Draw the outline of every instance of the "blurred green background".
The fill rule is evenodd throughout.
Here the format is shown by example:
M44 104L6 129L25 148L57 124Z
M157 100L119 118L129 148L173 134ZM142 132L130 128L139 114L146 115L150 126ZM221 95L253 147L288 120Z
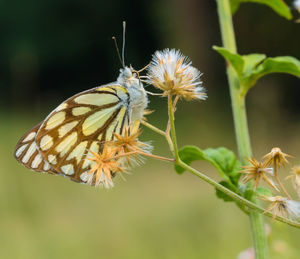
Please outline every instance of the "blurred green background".
M75 183L63 178L40 174L29 171L16 162L13 157L14 146L25 132L40 121L63 100L78 92L116 80L120 66L111 36L116 36L121 44L122 21L127 20L126 45L126 64L131 64L138 69L147 64L156 49L177 48L192 59L194 65L204 73L203 79L209 98L206 102L179 103L176 120L180 145L195 144L202 148L224 146L236 151L227 81L222 58L210 48L213 44L221 45L215 1L179 0L160 1L116 0L107 1L29 0L25 1L8 1L0 3L0 120L0 258L213 258L232 259L251 245L250 232L248 219L232 204L226 204L216 198L213 188L189 174L177 175L170 164L149 160L126 177L126 181L117 178L115 187L111 190L97 189ZM259 158L274 146L280 146L284 152L293 155L292 164L300 163L300 97L299 79L286 75L271 75L260 80L255 88L251 90L247 99L250 131L255 156ZM239 53L244 54L256 52L271 56L290 55L300 58L300 25L279 17L267 7L244 3L234 17ZM270 241L271 258L299 258L299 230L268 220L268 224L272 227ZM150 97L149 108L157 111L148 117L150 122L163 128L166 123L166 99ZM169 155L165 140L144 128L142 139L152 141L157 154ZM214 169L203 163L194 165L215 179L220 179ZM288 167L282 177L289 171Z

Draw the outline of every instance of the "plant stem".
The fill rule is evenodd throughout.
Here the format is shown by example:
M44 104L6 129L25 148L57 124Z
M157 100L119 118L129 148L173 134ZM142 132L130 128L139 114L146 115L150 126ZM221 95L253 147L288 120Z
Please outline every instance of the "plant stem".
M229 83L232 106L234 121L239 157L244 165L247 163L246 158L250 158L252 154L248 129L245 105L245 96L240 93L240 84L237 75L231 66L227 63L227 75ZM229 0L217 0L219 19L221 30L223 44L225 48L234 53L236 53L236 45L232 19L231 9ZM268 259L268 252L267 243L263 218L257 211L252 210L249 215L250 219L251 230L256 259ZM256 198L252 197L251 200L255 203L257 203Z
M176 164L182 167L213 186L217 189L234 199L237 202L243 205L243 206L251 209L251 211L255 211L258 213L256 214L251 214L250 212L250 217L254 217L258 215L260 216L262 212L266 216L273 218L279 221L287 224L294 227L299 228L300 228L300 223L294 221L280 216L275 216L274 218L274 214L262 208L257 204L256 204L233 192L222 185L218 183L206 175L188 165L181 161L180 161ZM255 223L252 228L257 227Z
M142 124L147 127L151 130L165 137L168 143L170 149L173 154L174 152L174 150L173 143L170 136L168 128L168 125L166 131L164 131L160 129L145 121L141 121L141 125Z
M169 94L168 97L168 113L170 122L171 132L172 139L173 143L174 151L176 162L177 163L179 163L181 161L178 153L178 148L176 135L175 126L174 117L173 100L173 96Z
M109 161L115 159L117 159L123 157L134 155L141 155L156 159L171 162L175 162L175 159L171 158L164 157L148 153L137 150L133 150L132 148L132 151L124 153L117 155L114 156L104 160L102 161Z
M206 175L193 168L182 161L179 157L176 139L176 135L174 117L174 110L172 107L172 97L170 96L168 100L169 114L169 118L172 136L173 144L175 148L175 155L177 158L177 160L173 162L182 167L213 186L220 191L226 194L236 201L240 205L242 210L244 210L247 214L247 210L251 209L249 214L255 216L263 214L279 221L295 227L300 228L300 223L291 220L280 216L275 215L269 211L265 210L258 205L234 192L220 184L215 181ZM258 214L251 214L254 210ZM253 227L258 227L255 223ZM254 219L253 222L257 222Z

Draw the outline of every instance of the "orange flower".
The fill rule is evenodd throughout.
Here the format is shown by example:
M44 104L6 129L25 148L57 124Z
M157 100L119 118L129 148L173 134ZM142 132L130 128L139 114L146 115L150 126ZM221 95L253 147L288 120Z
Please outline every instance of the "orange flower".
M138 152L145 153L151 153L152 147L150 144L139 141L138 138L139 137L141 133L140 129L138 129L132 132L132 131L129 126L125 126L123 130L123 134L118 134L114 133L115 139L115 140L107 142L106 143L111 146L116 150L116 154L120 155L124 155L127 153L136 151L138 153ZM131 165L131 161L138 162L142 162L141 158L137 156L137 154L133 154L128 156L124 156L125 160L128 164L129 165Z
M88 157L87 159L94 162L94 164L88 173L88 178L87 182L88 184L97 186L102 185L106 188L109 188L114 186L112 179L115 173L120 172L124 172L124 168L121 168L120 161L120 160L114 158L116 155L116 150L109 146L105 145L101 154L98 154L90 150L89 152L93 155L92 157Z

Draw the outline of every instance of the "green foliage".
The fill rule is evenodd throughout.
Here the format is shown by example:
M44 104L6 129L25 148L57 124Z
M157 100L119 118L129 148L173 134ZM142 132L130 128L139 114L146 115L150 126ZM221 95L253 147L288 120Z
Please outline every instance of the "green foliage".
M285 18L290 20L291 18L292 20L292 15L289 8L285 3L283 0L230 0L231 8L232 13L234 14L237 10L239 7L241 3L249 2L267 5L268 6L273 9L276 13Z
M256 195L261 196L273 196L273 193L268 189L264 187L258 187L256 190Z
M210 148L203 150L195 146L185 146L179 150L179 155L182 161L189 165L194 161L199 160L203 160L208 162L215 167L218 171L221 177L237 191L236 185L237 186L240 175L239 171L241 166L240 161L236 157L234 153L226 148L222 147L216 148L217 149ZM175 169L177 173L181 174L186 170L178 165L175 165Z
M245 94L252 86L254 86L258 79L265 75L272 73L285 73L293 75L300 78L300 61L293 57L288 56L282 57L268 58L263 54L257 54L241 55L233 53L226 49L221 47L214 46L213 49L222 55L227 61L233 67L237 74L240 82L241 88L241 92Z
M201 160L207 161L217 169L220 175L223 179L220 184L232 191L241 195L238 182L240 177L241 163L236 157L234 153L228 149L223 147L215 148L209 148L202 150L195 146L185 146L179 150L179 155L182 161L189 165L194 161ZM216 196L226 202L231 202L235 200L226 194L216 189ZM175 169L177 173L181 174L186 170L178 165L175 165ZM236 204L240 207L242 206L239 203Z
M184 162L189 165L194 161L199 160L203 160L203 157L204 155L202 150L195 146L184 146L183 148L178 151L180 159ZM175 171L179 174L181 174L186 170L178 165L175 165Z
M242 83L249 88L253 86L259 78L260 78L265 75L272 73L287 73L295 76L299 78L300 78L300 61L293 57L287 56L283 57L267 58L251 72L247 74Z
M217 189L216 190L216 196L220 199L221 199L226 202L232 202L234 201L231 197L226 194L222 192ZM230 189L230 190L235 192L236 190L232 188L232 187L229 183L225 181L222 181L218 183L220 184L229 189Z
M204 159L212 164L219 172L222 177L226 180L228 180L228 176L230 181L231 182L235 185L237 185L240 176L241 164L239 160L236 157L234 153L226 148L222 147L220 147L216 149L210 148L204 150L204 155L205 153Z

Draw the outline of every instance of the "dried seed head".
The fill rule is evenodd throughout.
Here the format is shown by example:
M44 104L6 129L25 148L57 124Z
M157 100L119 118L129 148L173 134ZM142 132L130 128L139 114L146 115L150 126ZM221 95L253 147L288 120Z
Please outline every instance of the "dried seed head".
M198 99L204 100L207 96L202 86L202 82L200 79L201 74L199 70L192 66L188 58L181 54L179 50L170 49L166 49L162 51L156 51L154 55L151 63L148 69L148 78L147 82L151 84L164 92L162 96L172 95L176 95L187 100Z
M254 158L250 159L246 159L250 162L251 165L241 167L245 169L240 172L246 175L242 178L242 182L246 183L252 180L254 180L254 186L257 188L260 183L262 179L273 188L278 191L278 189L274 182L267 176L273 176L273 168L267 168L265 163L262 163L258 161Z
M273 214L273 219L278 215L280 216L287 217L287 216L294 219L298 219L300 216L300 203L296 201L293 200L289 200L288 198L280 196L269 197L267 196L261 196L260 199L271 203L269 207L264 211L267 212L272 212Z
M123 134L118 134L114 133L115 140L111 141L105 143L115 149L117 155L124 155L127 153L136 151L139 152L148 153L150 154L152 150L152 146L148 143L145 143L138 140L138 136L139 137L141 133L140 129L137 128L136 130L132 129L128 126L125 126L123 130ZM131 162L135 163L139 163L143 161L141 157L136 154L133 154L128 156L124 156L122 159L123 162L126 162L127 165L131 166Z
M268 165L275 165L279 168L285 164L289 163L288 162L287 157L291 157L291 156L282 152L280 148L276 147L274 148L272 148L271 152L265 155L263 158L267 160L264 162Z
M118 159L113 159L116 155L116 150L113 148L107 145L105 145L103 149L102 153L98 154L90 150L91 151L89 151L92 155L93 156L85 158L87 159L94 162L94 164L88 173L87 180L88 178L87 183L91 185L99 186L103 186L106 188L110 188L114 186L112 178L117 172L123 173L125 169L121 167L120 160Z

